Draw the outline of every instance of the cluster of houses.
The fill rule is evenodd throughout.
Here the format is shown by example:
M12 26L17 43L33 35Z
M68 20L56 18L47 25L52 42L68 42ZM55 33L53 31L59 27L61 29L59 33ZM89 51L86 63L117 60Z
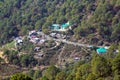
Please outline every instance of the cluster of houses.
M35 30L32 31L30 31L28 37L29 41L36 44L39 43L44 43L45 41L46 40L41 37L41 39L38 35L37 31Z
M45 36L42 35L41 38L36 30L32 30L31 32L30 30L28 37L29 41L36 44L40 43L44 43L45 41ZM59 24L52 24L50 27L51 30L56 31L66 31L70 29L71 29L75 28L73 27L77 25L75 24L71 25L69 22L68 20L68 22L61 25ZM49 35L54 38L63 39L64 39L68 36L59 33L55 33L54 31L54 33L50 33ZM101 55L102 54L107 53L109 48L110 47L100 47L96 49L96 52ZM16 39L15 37L15 46L22 45L23 45L23 39L21 37L17 37ZM75 60L79 60L79 57L75 57ZM36 51L40 50L38 49L40 48L35 48ZM118 53L120 51L116 50L115 53ZM89 48L93 48L93 46L89 46Z
M59 24L52 24L52 26L50 28L51 30L56 31L67 31L69 28L70 30L72 25L69 23L69 21L66 23L61 25Z

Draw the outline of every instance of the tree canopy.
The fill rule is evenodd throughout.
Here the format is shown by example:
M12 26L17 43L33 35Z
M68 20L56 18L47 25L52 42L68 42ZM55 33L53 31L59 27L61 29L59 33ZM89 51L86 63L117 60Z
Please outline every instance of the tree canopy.
M19 35L24 35L28 32L27 31L34 29L38 29L37 30L42 28L44 32L46 32L47 34L50 25L54 23L62 24L67 22L68 21L69 21L78 25L76 29L74 31L76 38L84 37L88 37L92 38L90 35L98 32L99 34L105 41L112 42L114 43L114 41L119 42L119 35L118 35L120 30L119 29L120 20L119 15L120 17L120 10L119 12L120 6L120 1L118 0L114 1L114 0L109 1L107 0L79 0L72 0L74 1L66 0L42 0L33 0L35 1L29 0L0 0L0 43L1 45L11 41L12 37L15 37Z

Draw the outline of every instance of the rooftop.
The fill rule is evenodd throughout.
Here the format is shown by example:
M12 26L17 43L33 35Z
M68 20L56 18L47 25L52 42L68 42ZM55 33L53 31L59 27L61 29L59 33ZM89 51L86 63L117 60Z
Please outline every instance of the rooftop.
M98 48L97 51L98 55L100 53L106 53L108 51L104 48Z

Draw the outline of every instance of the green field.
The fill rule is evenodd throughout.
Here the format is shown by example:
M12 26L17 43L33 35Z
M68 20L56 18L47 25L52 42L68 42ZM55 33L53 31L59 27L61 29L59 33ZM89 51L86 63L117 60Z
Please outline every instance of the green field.
M14 48L15 41L13 41L11 42L6 44L4 47L9 49L10 48Z

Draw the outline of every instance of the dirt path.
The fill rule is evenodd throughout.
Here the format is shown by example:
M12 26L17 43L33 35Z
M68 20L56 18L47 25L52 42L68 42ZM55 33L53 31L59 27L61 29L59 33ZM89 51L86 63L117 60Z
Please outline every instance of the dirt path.
M74 45L74 46L87 47L93 46L100 47L108 47L106 46L100 46L88 44L83 44L76 42L69 41L64 39L58 39L51 37L50 36L45 34L42 32L38 32L38 34L41 34L45 36L47 40L51 40L61 42L68 44Z
M5 63L8 63L8 61L6 57L4 55L3 51L0 51L0 56L3 60L4 58Z

